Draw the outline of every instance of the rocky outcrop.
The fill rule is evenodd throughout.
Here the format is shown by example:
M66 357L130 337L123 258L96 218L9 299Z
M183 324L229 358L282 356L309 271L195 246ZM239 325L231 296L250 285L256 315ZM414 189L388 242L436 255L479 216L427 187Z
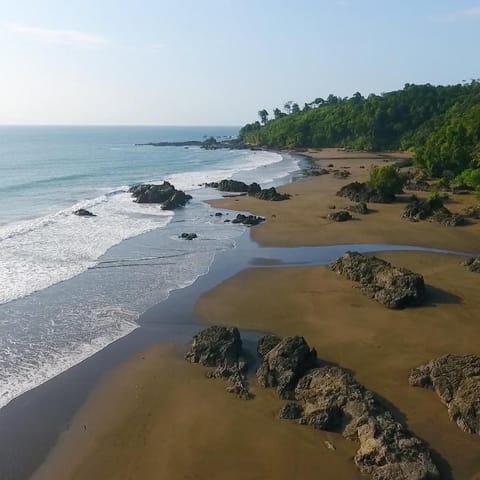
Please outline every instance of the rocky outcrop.
M262 363L257 371L257 377L259 384L265 387L276 387L281 398L287 399L292 397L296 384L306 370L314 366L316 359L316 351L310 348L304 338L299 336L284 338L274 347L264 355Z
M480 273L480 257L473 257L468 259L463 262L464 267L465 266L472 272Z
M298 422L318 429L338 432L350 439L360 441L360 446L354 458L356 464L362 473L371 475L375 480L423 480L439 478L439 472L432 459L428 446L396 421L386 407L377 399L375 395L356 381L350 373L336 366L324 366L311 370L300 379L295 390L295 397L299 403L298 410L291 407L292 415L302 412ZM291 414L289 409L285 414Z
M276 346L280 343L281 339L279 336L272 334L268 334L263 336L258 340L257 345L257 351L258 355L262 358Z
M275 201L282 201L290 199L290 195L285 193L281 193L277 191L274 187L272 187L268 189L263 189L255 194L255 198L262 200Z
M164 181L162 185L145 184L141 184L131 187L129 191L135 199L135 202L140 203L156 203L161 204L161 208L165 210L172 210L186 205L186 204L192 197L182 191L176 190L174 186L168 182Z
M291 195L279 193L274 187L267 189L261 189L260 185L254 182L249 185L244 182L230 179L226 179L219 182L212 182L204 184L206 187L215 188L223 192L244 193L262 200L275 201L281 201L289 199Z
M188 361L210 367L216 367L223 366L225 363L230 364L237 362L241 352L242 344L239 331L236 327L210 326L194 336L189 349L185 357Z
M215 188L221 191L226 192L232 192L239 193L244 192L253 195L257 193L261 190L260 186L255 182L249 185L244 182L231 179L225 179L218 182L205 183L205 187Z
M179 238L186 240L193 240L199 237L198 236L196 233L189 233L183 232L183 233L179 235Z
M419 274L406 269L393 266L389 263L376 257L363 255L357 252L348 252L330 265L331 270L349 279L359 283L363 292L387 307L397 309L421 304L425 297L425 286L423 277Z
M253 215L250 215L238 214L235 219L232 220L232 223L237 224L243 224L248 226L252 226L257 225L266 220L262 217L257 216Z
M334 177L341 179L345 179L349 177L352 174L347 170L338 170L334 171Z
M368 208L367 204L364 202L359 202L354 204L353 204L346 207L348 211L359 214L364 215L370 213L370 211Z
M433 360L426 364L411 370L409 378L409 385L433 389L447 407L449 416L464 432L480 434L480 357L476 355L445 355Z
M326 175L330 173L329 170L328 170L324 168L312 168L306 172L307 175L314 176L319 176Z
M395 195L389 195L382 192L375 188L370 187L368 184L359 182L353 182L344 186L337 192L337 196L349 198L352 202L392 203L395 199Z
M292 420L300 419L303 415L303 409L300 404L293 402L289 402L284 405L281 409L279 413L279 418L283 419Z
M93 213L85 209L81 208L73 212L75 215L80 216L90 217L94 217L97 216Z
M427 220L435 222L445 226L459 226L465 224L465 218L461 215L452 213L443 205L443 201L439 198L425 199L420 199L414 196L413 196L410 202L404 207L403 217L412 221L417 222L421 220Z
M352 219L352 215L347 211L343 210L339 210L328 214L327 219L332 221L339 222L344 222Z

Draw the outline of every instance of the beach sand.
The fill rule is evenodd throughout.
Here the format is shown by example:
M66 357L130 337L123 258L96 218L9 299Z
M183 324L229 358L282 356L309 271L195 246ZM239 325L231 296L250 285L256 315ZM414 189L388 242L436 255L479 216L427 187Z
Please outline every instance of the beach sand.
M274 391L262 389L252 380L254 400L244 401L227 394L223 380L206 380L204 368L187 364L176 347L160 345L135 356L112 372L90 396L61 437L34 479L225 479L308 478L360 479L352 459L357 445L334 434L319 431L276 418L281 404ZM395 264L424 274L429 291L429 300L426 306L400 311L389 310L364 296L353 284L322 267L262 268L246 270L203 296L197 304L195 314L205 324L235 325L241 328L286 335L299 334L318 350L319 357L353 370L357 379L390 403L397 417L432 446L445 479L473 480L480 471L480 438L462 432L448 417L446 409L433 392L408 386L408 370L444 353L480 353L478 275L467 271L457 256L412 252L398 252L379 255ZM323 219L332 203L339 207L349 202L334 196L335 192L347 182L366 178L369 165L401 157L397 154L386 156L325 150L315 154L324 166L332 162L338 168L347 167L352 173L351 179L341 180L329 175L309 178L281 188L292 195L291 201L265 202L246 197L217 200L212 204L266 216L269 221L251 230L252 237L260 243L281 246L359 243L384 243L423 246L465 251L478 251L480 245L479 224L455 228L442 227L428 222L412 223L400 218L403 204L372 205L376 212L345 224L332 223ZM473 202L473 196L457 196L448 207L456 211ZM325 447L326 439L336 446L335 452Z
M399 201L392 204L369 204L374 213L367 215L354 214L354 221L340 223L326 220L327 214L333 212L329 207L335 205L337 210L352 203L348 199L335 196L336 192L343 186L352 181L366 181L370 165L380 165L408 156L400 153L380 154L346 152L335 149L325 149L320 151L311 151L307 154L312 156L321 167L325 168L329 165L334 165L333 169L347 169L352 175L346 179L338 179L331 174L308 178L282 187L278 190L292 195L291 200L278 202L268 202L249 197L228 198L211 201L212 205L216 207L249 212L266 217L268 221L252 230L252 239L264 245L273 246L303 246L363 243L409 245L469 252L478 252L480 248L480 223L463 227L449 228L426 221L414 223L401 218L405 202L412 193L422 196L429 195L424 192L409 192L405 195L399 196ZM452 195L447 207L456 214L475 202L475 195Z

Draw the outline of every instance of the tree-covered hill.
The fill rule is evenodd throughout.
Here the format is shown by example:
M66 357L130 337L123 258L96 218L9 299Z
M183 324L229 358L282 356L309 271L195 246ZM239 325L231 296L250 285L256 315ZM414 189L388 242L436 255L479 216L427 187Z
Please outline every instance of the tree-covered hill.
M276 107L273 113L274 118L270 119L267 110L258 111L261 121L243 126L239 136L247 143L279 148L316 147L342 147L363 150L383 150L410 149L414 151L417 164L433 175L442 175L445 170L457 174L468 168L480 168L480 82L472 81L471 83L448 86L418 85L406 84L403 89L378 95L372 94L366 98L358 93L349 98L340 98L331 94L327 99L318 98L301 108L296 104L288 101L283 111Z

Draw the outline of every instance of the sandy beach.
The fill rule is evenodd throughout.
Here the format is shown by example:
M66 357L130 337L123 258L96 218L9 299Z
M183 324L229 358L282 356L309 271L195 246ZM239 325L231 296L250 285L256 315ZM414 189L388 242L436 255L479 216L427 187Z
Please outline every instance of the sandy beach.
M132 357L104 379L78 411L35 476L34 480L139 479L226 479L305 478L360 479L352 459L357 445L333 433L321 432L276 418L282 402L273 391L260 388L252 379L253 401L243 401L226 393L223 380L206 380L204 367L192 366L183 360L183 346L160 344ZM330 271L327 267L249 268L205 294L197 303L194 314L204 324L234 325L244 329L288 335L303 335L318 352L319 357L353 370L358 380L390 404L396 415L418 436L430 444L444 479L469 480L480 478L480 438L464 433L448 419L447 411L433 392L408 386L408 370L444 353L480 353L478 274L472 273L460 264L462 257L419 252L397 252L378 255L396 265L406 267L422 274L428 287L428 302L422 307L393 312L366 297L350 282ZM309 153L323 168L332 163L334 169L347 169L351 174L347 180L335 178L332 174L307 178L279 189L293 196L285 202L267 202L246 197L224 199L211 202L214 206L264 215L268 221L251 229L252 239L265 246L294 246L363 243L409 245L478 253L480 245L480 222L454 229L427 222L412 223L401 218L404 200L388 205L370 205L374 212L345 223L332 223L325 218L333 204L338 209L350 202L334 195L344 183L367 178L369 166L404 157L400 154L351 153L331 149ZM447 207L456 213L474 202L473 195L453 195ZM327 440L337 447L333 452L324 445Z

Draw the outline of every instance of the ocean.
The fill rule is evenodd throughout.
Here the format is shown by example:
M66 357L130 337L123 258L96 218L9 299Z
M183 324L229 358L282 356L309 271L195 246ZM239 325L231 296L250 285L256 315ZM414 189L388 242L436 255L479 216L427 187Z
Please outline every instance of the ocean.
M199 276L207 273L216 253L234 248L245 227L223 222L229 216L218 217L205 200L220 196L216 190L202 187L202 183L229 178L259 183L264 187L286 183L299 169L299 158L286 154L240 150L203 150L199 148L134 146L146 142L200 140L212 136L222 139L237 135L237 127L15 127L0 127L0 372L0 407L79 362L135 329L140 315L154 305L166 299L171 291L191 285ZM165 179L194 197L186 208L173 212L162 211L158 205L140 205L133 202L127 187L140 182L160 183ZM98 216L90 218L78 217L72 212L79 208L87 208ZM197 233L199 238L193 241L179 240L178 235L184 231Z

